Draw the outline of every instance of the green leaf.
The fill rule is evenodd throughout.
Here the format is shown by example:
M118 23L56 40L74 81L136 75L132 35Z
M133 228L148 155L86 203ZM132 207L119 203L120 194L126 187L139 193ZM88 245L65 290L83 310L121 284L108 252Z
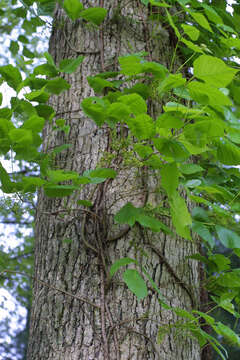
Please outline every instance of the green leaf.
M163 164L163 159L161 158L157 155L153 154L150 158L145 161L144 162L145 165L149 166L154 169L161 169Z
M224 287L233 288L239 288L240 286L240 278L239 274L232 272L227 272L229 273L220 274L219 278L216 279L217 284Z
M1 138L0 146L2 145L1 142L5 141L2 139L8 139L8 135L10 130L15 129L15 128L12 123L12 122L6 119L4 119L0 118L0 140Z
M44 104L40 104L36 106L35 107L36 111L39 116L45 118L45 120L47 120L51 121L55 115L55 111L54 110L51 106Z
M149 228L154 232L160 232L161 230L166 233L168 234L172 234L171 230L159 220L151 216L145 215L144 212L139 211L138 215L136 217L136 221L143 226Z
M81 11L80 16L83 18L87 21L91 22L96 25L99 26L104 20L107 14L107 10L103 8L99 7L92 7L94 8L89 8L85 10Z
M148 112L147 111L147 107L146 103L142 97L138 94L134 93L134 94L125 95L120 97L118 100L119 102L123 103L129 107L132 114L137 115Z
M119 61L121 68L121 72L125 75L131 76L136 75L142 73L151 73L158 79L164 79L168 71L167 68L160 64L155 62L149 62L143 59L144 54L134 54L132 55L128 55L121 57L119 57Z
M176 192L175 193L171 198L170 201L170 210L172 218L172 221L178 235L179 235L186 239L191 240L190 230L189 227L192 223L192 219L190 214L189 213L185 202L183 198Z
M184 124L182 120L181 121L180 116L174 115L169 114L171 113L165 113L156 119L156 127L159 128L175 129L179 129L184 126Z
M178 112L186 117L190 118L194 117L195 119L196 117L197 116L202 114L202 110L198 108L190 107L188 107L176 102L168 102L163 108L165 112Z
M36 177L24 177L22 180L23 190L25 193L28 192L35 192L36 190L36 188L40 187L46 183L46 181L40 178Z
M180 171L184 174L189 175L200 172L204 171L204 169L200 166L196 164L181 164L179 168Z
M206 14L209 20L213 22L218 25L218 24L222 24L223 22L222 18L218 15L218 13L213 9L214 8L206 4L202 3L201 6L203 7Z
M78 0L64 0L63 7L67 14L73 21L80 17L80 14L83 8L83 4Z
M88 176L94 178L101 178L105 179L110 178L114 179L116 177L117 173L115 170L108 168L97 168L99 169L92 170L88 172Z
M18 88L22 81L22 77L20 72L18 68L13 66L14 65L6 65L0 67L0 73L9 86L15 90L17 92L18 92Z
M41 16L48 16L53 17L54 11L56 4L56 0L50 0L44 1L44 0L39 4L38 5L38 15ZM39 0L38 1L39 3Z
M93 203L91 201L87 200L79 200L78 199L77 204L80 205L87 207L92 207L93 205Z
M17 55L19 51L19 45L17 41L11 41L9 49L11 52L13 56Z
M103 100L97 97L89 97L91 98L87 98L82 101L81 106L86 115L93 119L98 126L101 126L104 122L106 118L106 105Z
M227 248L233 249L236 248L240 248L240 236L236 233L231 230L230 230L218 225L216 225L216 229L218 237L221 243Z
M229 141L225 138L223 141L219 141L216 143L217 149L217 158L225 165L239 165L240 163L240 148L234 144Z
M197 186L201 185L202 181L198 179L190 179L192 180L187 180L189 181L185 182L185 185L184 183L185 187L192 188L199 187Z
M13 112L12 110L6 107L4 108L0 108L0 117L4 119L2 120L11 120ZM9 124L12 124L10 122L9 122ZM0 97L1 99L1 94ZM10 125L8 125L10 126L12 125Z
M167 16L168 21L170 25L173 29L177 38L180 39L181 37L181 35L177 27L174 23L173 18L169 12L167 11L169 10L166 10Z
M211 85L208 84L202 83L198 81L193 81L189 83L187 87L192 98L193 99L200 104L205 105L211 105L212 107L219 106L232 106L232 102L231 99L218 89L210 84Z
M87 178L88 182L85 183L97 184L103 183L106 179L107 178L101 177L97 177L91 176L91 173L95 170L86 170L85 172L84 170L83 177L80 177L84 179L82 180L84 181L85 178L86 180ZM85 182L82 182L83 185Z
M150 228L153 232L158 232L162 230L163 231L168 234L172 234L171 230L164 224L162 222L155 218L146 214L146 213L142 208L138 208L134 207L131 203L127 203L126 205L121 208L115 216L114 219L117 223L122 224L128 224L132 227L134 225L136 221L143 226L146 227Z
M15 184L11 182L10 178L8 174L0 162L0 172L1 190L5 193L11 193L15 191Z
M191 11L190 10L190 14L194 19L197 23L207 30L211 32L213 32L209 24L207 19L206 18L203 14Z
M170 5L165 2L161 2L157 0L149 0L149 3L154 6L161 7L171 7L171 5Z
M59 95L62 91L67 90L72 86L64 79L62 78L55 78L57 79L48 80L46 87L45 87L47 91L53 94Z
M129 117L131 113L131 108L123 103L118 102L114 102L107 108L107 112L106 114L109 119L110 117L110 120L113 120L117 122L126 122L126 121Z
M137 216L139 213L139 209L134 207L130 202L129 202L120 209L115 216L114 219L117 223L122 224L128 224L132 227L135 223L137 218Z
M199 38L200 32L196 27L192 25L182 24L181 26L186 34L188 35L191 40L195 41Z
M111 82L107 80L97 76L89 76L87 78L89 85L93 88L95 92L99 93L100 92L105 88L115 88L114 84Z
M102 182L106 179L101 179L101 181L96 182L92 181L95 179L91 179L90 181L90 178L86 176L79 176L78 178L74 179L74 183L79 185L83 185L91 183L97 183Z
M177 315L178 316L188 319L194 322L197 322L198 320L193 314L188 311L184 309L179 308L175 308L173 309L174 311Z
M158 139L153 139L153 141L154 145L159 152L164 155L176 161L181 161L188 158L190 154L186 149L183 144L175 140L170 140L163 138L156 138Z
M140 157L145 158L150 156L153 152L153 151L152 147L146 145L138 144L134 144L133 148L137 153Z
M46 185L45 187L44 185L44 190L45 194L49 197L54 197L52 198L59 197L63 197L71 195L75 190L79 190L79 187L70 185Z
M34 68L34 74L37 75L45 75L49 77L56 77L58 75L58 71L54 64L52 65L48 63L47 64L43 64L38 66Z
M144 100L146 100L150 97L151 91L150 87L140 82L138 83L137 83L130 88L124 88L123 93L124 91L124 94L136 93L140 95Z
M56 68L54 60L51 54L47 52L44 52L44 56L46 59L48 63L49 64L55 67Z
M30 93L24 95L26 99L28 99L30 101L35 101L40 103L44 103L47 102L50 96L50 94L44 91L44 88L42 88L42 89L30 92Z
M193 62L194 68L194 75L198 78L215 87L226 87L233 79L238 70L232 68L226 65L223 60L212 56L206 55L201 55Z
M22 127L22 128L31 130L37 132L41 132L43 128L45 123L45 119L36 115L33 115L25 121Z
M212 326L216 333L222 336L227 343L233 346L237 346L240 347L240 337L231 329L227 326L220 322L219 321L216 325Z
M34 53L31 51L25 46L24 45L22 53L23 55L24 56L30 59L34 59L35 57L35 53Z
M215 246L215 242L213 237L207 227L208 226L206 226L200 222L194 221L192 227L192 231L196 232L203 240L205 240L210 247L211 248L213 248Z
M155 125L153 120L149 115L145 114L140 114L133 118L129 118L126 122L132 134L140 140L149 139L153 137L155 133Z
M60 63L59 68L61 72L67 73L69 74L75 72L79 66L82 62L84 58L83 56L79 56L75 59L64 59L60 61Z
M153 75L154 75L155 79L161 79L163 80L168 72L167 68L161 64L154 62L147 62L147 61L143 63L143 71L141 71L145 73L149 73Z
M139 300L147 296L147 287L144 280L143 279L140 275L138 271L133 269L128 269L124 272L123 277L123 279L130 290L136 295Z
M182 86L186 83L186 79L185 79L181 76L183 75L179 73L177 74L171 74L163 80L160 84L157 89L159 93L159 95L161 95L170 90L174 88L176 88Z
M142 64L144 61L142 57L138 55L125 55L127 56L119 57L119 60L118 58L121 68L121 72L122 74L130 76L135 75L143 72L143 66Z
M79 175L77 172L73 171L55 170L49 170L47 173L48 176L50 181L56 183L64 181L73 180L79 179Z
M31 145L33 142L33 137L32 132L31 130L23 129L17 128L19 129L13 129L9 131L9 136L12 142L12 143L20 145L25 147L26 146ZM26 150L27 152L27 147Z
M208 261L209 259L209 268L211 272L216 272L216 271L220 272L225 271L230 269L231 262L228 258L221 254L214 254L210 256L209 255ZM214 267L212 267L211 263L213 262L214 263Z
M125 266L131 263L139 264L137 262L137 261L128 257L123 257L125 258L122 258L116 261L115 262L111 267L110 270L110 275L111 277L121 268L119 267Z
M161 182L162 186L166 191L168 195L169 196L170 196L174 195L178 186L179 171L178 170L176 163L172 163L164 165L161 171Z
M26 36L22 35L19 35L18 40L19 41L22 43L28 44L29 42L29 41Z
M216 138L223 136L224 136L224 124L215 120L207 119L209 120L201 120L193 124L190 124L186 126L180 138L182 141L181 137L184 136L184 137L188 142L189 143L198 148L202 148L204 150L206 149L206 145L213 142Z

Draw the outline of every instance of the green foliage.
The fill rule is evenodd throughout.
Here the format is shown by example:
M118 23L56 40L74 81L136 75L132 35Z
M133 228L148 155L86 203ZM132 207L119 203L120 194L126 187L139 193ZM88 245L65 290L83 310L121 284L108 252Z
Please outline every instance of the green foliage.
M83 4L78 0L64 0L63 7L67 14L72 20L76 20L80 15L83 9Z
M240 302L240 272L233 260L240 257L240 236L236 215L240 213L239 189L240 181L239 169L233 167L240 164L240 136L239 117L240 113L239 68L236 58L240 52L238 4L234 9L233 16L226 13L226 1L214 2L189 0L167 1L141 0L142 5L158 7L163 11L167 28L171 27L177 39L176 51L180 51L185 62L176 70L174 53L169 68L160 63L146 60L148 53L142 52L119 57L120 71L101 73L88 77L88 82L97 95L83 100L81 106L85 114L100 127L107 124L113 132L120 127L128 129L128 140L131 150L123 156L129 156L128 168L144 167L158 175L161 180L157 191L165 193L168 199L168 209L164 214L147 206L140 208L128 202L114 216L115 223L141 227L144 231L163 232L173 237L178 235L190 241L196 233L205 244L206 256L195 254L190 258L205 264L208 277L205 288L211 293L215 308L222 308L237 319L239 315L237 306ZM15 91L9 106L0 108L0 153L8 159L11 153L15 160L28 161L30 166L40 167L40 175L14 177L0 164L1 190L6 194L17 194L28 197L41 187L49 198L66 197L90 184L97 186L118 176L118 172L109 166L86 170L83 174L52 168L52 157L69 148L72 144L64 144L54 149L51 154L43 154L41 148L42 140L40 134L47 120L52 123L53 131L62 131L67 136L71 127L62 119L53 120L56 112L46 103L52 94L58 95L71 87L61 76L62 73L71 74L83 63L84 56L60 60L58 67L49 53L44 53L45 63L31 65L38 56L32 35L44 22L31 8L34 1L28 0L16 5L13 0L11 12L5 1L1 1L0 19L4 17L5 8L9 24L2 22L1 33L10 34L14 26L21 26L22 31L18 38L10 41L9 50L15 63L0 66L1 83L5 83ZM222 360L228 358L221 344L220 338L232 346L240 346L239 336L232 329L210 315L197 310L189 311L169 307L176 315L185 320L172 325L197 339L202 347L210 343ZM139 266L137 260L126 257L118 260L111 266L110 273L111 278L122 266L132 266L123 272L123 280L139 300L147 296L147 282L156 290L163 305L167 307L158 288L147 271ZM64 0L61 4L66 13L72 21L90 22L95 26L99 26L106 20L107 10L100 7L85 8L79 0ZM55 1L38 0L39 14L52 14ZM1 267L13 271L20 265L16 262L8 263L9 256L2 252ZM148 113L148 104L153 100L163 104L155 118ZM179 6L184 17L173 16L167 9L174 5ZM198 205L190 212L182 194L186 194ZM163 327L159 329L159 344L170 330ZM78 200L78 206L92 207L91 199ZM210 325L216 337L202 331L202 324ZM171 218L171 229L158 219L167 216ZM227 254L219 254L216 247L218 239ZM21 270L26 271L31 264L26 262ZM23 89L25 100L18 96ZM194 74L190 77L188 71L191 67ZM0 93L0 103L6 99ZM6 216L3 205L1 212ZM27 239L25 247L30 247Z

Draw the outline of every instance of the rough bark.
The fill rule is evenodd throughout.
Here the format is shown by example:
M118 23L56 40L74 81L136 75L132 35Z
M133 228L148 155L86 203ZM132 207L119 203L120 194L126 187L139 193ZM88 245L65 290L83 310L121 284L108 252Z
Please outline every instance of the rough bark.
M159 177L155 172L139 169L129 169L123 160L123 155L129 148L115 149L108 127L97 128L95 124L83 114L80 104L84 98L94 95L87 82L87 76L103 71L118 69L117 57L131 52L148 51L150 59L169 66L174 46L169 34L159 26L160 35L153 38L149 37L153 26L147 23L147 9L137 1L103 0L100 5L108 9L108 16L100 30L81 21L71 22L61 9L57 8L50 43L50 51L57 64L64 58L77 57L76 48L79 52L88 52L82 65L76 73L64 76L71 85L71 89L58 97L52 97L51 104L56 111L56 118L65 118L70 126L70 132L67 138L64 134L54 132L50 123L45 127L43 151L48 152L65 142L73 145L54 159L56 167L76 171L80 174L89 169L93 169L107 158L107 152L116 154L109 166L118 170L119 174L116 179L97 186L88 186L79 194L62 199L51 199L46 197L42 191L39 191L35 231L35 278L31 319L30 338L28 350L28 360L56 360L99 359L124 360L129 359L200 360L200 352L198 344L192 339L180 334L181 330L171 330L161 344L157 344L159 326L172 324L177 320L170 311L164 310L157 300L157 295L149 284L148 295L144 300L138 301L122 282L121 270L110 283L108 273L111 265L118 259L126 256L135 258L148 269L169 305L190 309L197 304L199 277L197 263L185 258L197 251L197 244L178 237L167 236L163 233L154 234L136 226L131 230L113 224L113 216L120 207L130 201L136 206L143 206L146 202L167 207L163 194L157 192ZM76 203L78 199L92 199L94 205L88 212ZM99 6L98 1L83 1L85 6ZM159 106L152 103L151 112L156 115ZM166 222L167 217L162 217L162 221Z

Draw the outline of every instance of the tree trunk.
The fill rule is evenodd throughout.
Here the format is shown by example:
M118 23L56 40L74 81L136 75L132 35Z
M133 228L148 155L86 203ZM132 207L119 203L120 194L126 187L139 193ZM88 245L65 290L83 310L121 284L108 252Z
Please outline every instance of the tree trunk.
M137 259L149 272L169 305L189 309L195 307L199 292L199 273L197 263L185 257L197 252L197 244L178 237L167 236L163 233L153 233L135 225L132 229L114 224L113 217L120 208L129 201L139 208L147 204L168 206L162 193L157 192L159 177L157 172L129 167L125 161L130 150L117 133L114 139L107 126L99 128L83 112L80 106L82 100L94 94L87 81L87 77L103 71L113 71L118 69L118 56L147 50L150 59L169 67L174 49L174 42L168 32L158 25L160 36L150 37L154 25L147 22L147 9L138 1L103 0L101 5L109 11L103 25L99 29L79 20L72 22L66 17L63 10L57 6L50 44L50 51L57 65L62 58L75 58L79 52L86 52L84 61L78 71L64 77L71 85L71 89L60 96L51 98L51 104L56 111L56 119L64 117L71 130L67 137L62 133L54 131L51 123L45 127L43 148L45 153L64 143L73 144L54 158L54 167L76 171L80 174L108 161L109 167L118 169L118 177L112 181L108 180L102 184L87 186L80 194L61 199L52 199L39 192L35 228L35 275L28 355L28 360L73 360L84 359L125 360L129 359L200 360L200 352L198 344L179 329L173 329L158 343L159 328L176 323L176 316L163 308L157 299L157 294L148 282L148 296L140 301L129 291L122 279L121 270L109 281L109 268L117 260L125 256ZM88 212L76 202L80 199L91 199L93 206ZM84 7L99 6L98 1L84 0ZM159 105L152 101L150 114L155 116ZM161 220L171 226L164 216Z

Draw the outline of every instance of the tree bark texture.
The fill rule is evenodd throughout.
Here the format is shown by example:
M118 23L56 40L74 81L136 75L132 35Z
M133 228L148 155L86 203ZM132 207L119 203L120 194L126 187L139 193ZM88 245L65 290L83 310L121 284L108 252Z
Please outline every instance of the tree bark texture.
M102 6L108 10L108 15L100 29L79 20L71 22L60 7L56 8L50 46L50 51L56 63L65 58L75 58L80 52L86 52L84 62L76 72L65 76L72 88L60 96L51 98L51 104L56 112L56 119L64 117L71 130L67 136L62 132L53 131L53 124L49 123L45 126L43 150L49 153L57 146L67 143L73 146L59 153L54 160L56 168L76 171L80 174L101 164L106 165L109 154L114 154L108 166L118 171L117 178L98 185L89 185L79 194L61 199L51 199L39 191L35 230L35 275L28 356L28 360L92 360L96 359L113 360L159 359L164 360L200 360L200 352L198 344L179 329L172 329L160 344L157 343L159 327L173 324L177 320L171 311L164 309L159 303L154 290L148 282L148 296L139 302L122 281L122 271L118 271L110 282L108 273L111 265L118 259L126 256L137 259L141 265L147 268L169 305L189 309L196 306L199 295L199 275L197 263L185 257L197 252L197 243L160 233L154 234L136 225L132 229L114 224L113 215L125 204L130 201L136 206L140 207L146 204L168 206L162 193L158 191L160 178L156 171L128 167L125 159L130 150L128 144L120 141L117 134L114 140L107 126L99 128L83 112L80 106L82 99L95 95L86 78L102 71L118 71L118 56L147 50L149 59L169 67L174 49L174 44L169 33L158 24L150 24L147 19L147 9L139 1L117 0L84 0L84 6ZM78 199L90 199L94 205L88 210L76 204ZM150 115L156 116L161 107L153 101L149 106ZM168 218L164 216L160 219L170 226ZM150 36L156 25L159 29L155 33L155 37ZM117 147L117 140L123 145Z

